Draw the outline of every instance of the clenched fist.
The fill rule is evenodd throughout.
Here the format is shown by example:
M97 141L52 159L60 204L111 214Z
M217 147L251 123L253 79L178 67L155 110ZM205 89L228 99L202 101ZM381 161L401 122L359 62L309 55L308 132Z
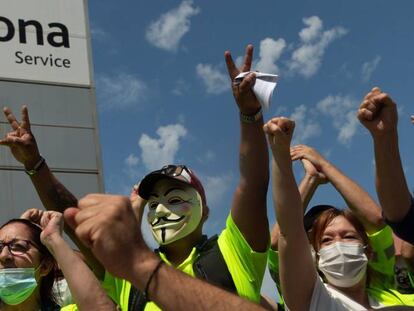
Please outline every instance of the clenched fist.
M368 129L373 137L381 136L384 134L396 131L397 127L398 119L397 107L389 95L383 92L377 87L375 87L366 95L359 108L358 113L358 118L363 125Z

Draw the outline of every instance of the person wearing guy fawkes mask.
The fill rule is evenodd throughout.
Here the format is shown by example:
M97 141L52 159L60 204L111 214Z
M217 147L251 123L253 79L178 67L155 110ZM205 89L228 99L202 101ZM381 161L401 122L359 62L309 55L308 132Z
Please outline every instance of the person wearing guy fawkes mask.
M146 216L154 238L160 246L157 251L161 260L192 276L200 278L234 292L243 297L256 302L260 302L260 289L266 265L269 242L268 223L266 213L266 196L268 181L268 156L265 137L262 128L263 122L260 113L260 106L250 89L254 82L254 75L248 75L240 85L233 85L233 91L241 113L240 181L235 193L230 213L226 222L226 227L218 237L207 238L201 233L209 212L208 203L202 184L192 170L182 165L168 165L145 176L139 184L138 193L141 198L147 201L148 210ZM117 279L106 273L103 285L111 297L125 310L157 310L155 303L148 301L143 293L139 293L124 280ZM249 71L252 59L252 46L248 46L242 71ZM230 75L233 79L239 72L234 65L229 53L227 51L226 59Z
M250 73L240 82L230 84L238 107L241 133L239 155L240 179L235 191L225 229L216 240L210 239L203 243L202 226L208 215L207 202L199 190L190 185L178 191L181 198L179 204L182 208L180 212L174 209L175 205L165 201L172 193L161 192L164 206L170 208L171 216L161 216L160 212L151 211L153 219L153 230L155 238L161 243L160 256L176 267L192 275L200 275L215 283L255 302L259 302L261 285L264 274L269 243L269 232L266 205L266 199L269 175L268 168L268 153L266 139L262 129L263 121L261 106L251 89L255 82L255 73ZM11 152L17 161L23 164L45 208L62 212L67 208L77 205L77 199L56 178L49 169L47 162L40 154L34 135L31 130L27 107L22 107L22 121L18 121L9 108L5 108L4 113L12 129L0 143L10 148ZM104 280L105 289L123 310L158 309L154 304L147 304L140 294L131 294L131 285L127 282L111 278L89 250L78 239L66 225L65 229L81 250L89 266L100 280ZM235 65L229 52L224 53L230 78L232 82L240 72L248 72L251 68L253 53L253 48L250 44L246 49L245 58L240 70ZM143 212L135 191L131 196L137 217L141 220L140 215ZM165 186L162 180L153 189ZM158 274L156 269L147 284ZM183 181L173 181L183 187ZM211 117L223 116L221 112ZM200 257L197 263L193 257ZM154 195L147 198L153 201ZM201 269L192 269L198 265ZM123 287L119 287L121 281Z

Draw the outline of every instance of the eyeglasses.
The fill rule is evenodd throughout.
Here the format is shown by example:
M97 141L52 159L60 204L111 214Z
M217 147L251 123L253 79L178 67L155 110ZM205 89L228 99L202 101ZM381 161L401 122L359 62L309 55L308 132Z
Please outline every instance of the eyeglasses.
M4 247L7 247L9 251L12 255L19 256L26 254L29 250L31 246L36 247L34 248L38 249L38 246L29 240L18 239L14 239L9 242L0 241L0 253L3 251Z

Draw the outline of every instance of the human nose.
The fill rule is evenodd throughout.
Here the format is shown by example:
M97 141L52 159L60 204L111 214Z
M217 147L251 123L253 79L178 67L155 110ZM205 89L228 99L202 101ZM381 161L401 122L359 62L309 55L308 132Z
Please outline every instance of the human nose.
M164 206L164 204L159 203L155 211L155 214L157 218L168 216L172 213Z
M13 256L10 251L8 247L7 246L3 246L3 248L0 252L0 263L3 265L5 263L12 261L13 257Z

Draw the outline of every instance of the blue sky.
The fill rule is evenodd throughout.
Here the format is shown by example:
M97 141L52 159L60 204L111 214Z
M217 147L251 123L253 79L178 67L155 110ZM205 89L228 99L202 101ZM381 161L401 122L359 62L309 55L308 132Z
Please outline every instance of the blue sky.
M399 107L400 148L409 185L413 188L414 169L412 135L414 128L409 118L414 112L411 95L414 79L414 18L414 1L404 0L391 2L382 0L350 1L233 1L188 1L164 0L140 1L114 0L89 1L89 10L92 38L95 76L106 192L127 194L130 187L146 173L167 163L185 163L196 171L206 188L211 215L204 229L210 234L218 232L223 228L238 177L238 156L239 130L238 111L232 97L223 56L225 50L230 50L235 59L243 55L245 47L249 42L255 46L255 69L265 72L279 74L280 78L270 109L265 112L265 120L277 115L292 117L296 122L295 142L313 146L375 197L372 142L367 132L356 120L355 114L362 97L374 86L378 86L393 96ZM311 204L326 203L344 207L344 202L328 184L319 189ZM269 194L269 218L273 223L274 215ZM301 167L298 163L294 168L298 179L302 176Z

